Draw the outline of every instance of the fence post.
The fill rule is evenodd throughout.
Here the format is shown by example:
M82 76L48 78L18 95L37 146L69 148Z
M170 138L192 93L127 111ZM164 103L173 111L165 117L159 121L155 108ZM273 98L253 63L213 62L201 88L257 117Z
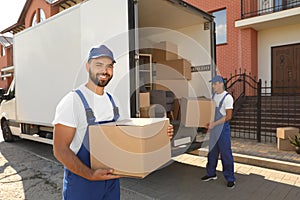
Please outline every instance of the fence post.
M261 92L262 86L262 82L260 78L257 85L257 141L260 142L261 142L261 96L262 90Z

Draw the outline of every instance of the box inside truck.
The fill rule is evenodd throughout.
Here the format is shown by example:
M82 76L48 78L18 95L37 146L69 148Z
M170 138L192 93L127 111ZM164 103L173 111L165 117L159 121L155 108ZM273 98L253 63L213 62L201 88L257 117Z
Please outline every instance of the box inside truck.
M181 1L140 0L136 10L138 14L137 22L138 32L138 40L136 45L138 49L140 57L138 66L139 72L138 80L141 93L150 93L150 95L144 95L143 97L148 96L150 100L144 98L140 100L140 109L142 117L147 117L152 114L151 109L165 109L166 112L172 112L169 116L175 120L179 118L180 114L174 113L175 109L178 113L178 103L174 103L184 97L197 97L201 96L210 97L210 87L208 82L211 78L212 57L211 56L211 30L205 28L205 25L210 24L212 18L205 13ZM207 71L197 71L193 70L200 66L211 66ZM150 101L150 108L145 108L145 101ZM158 108L152 108L157 104L162 105ZM164 91L159 93L157 90Z

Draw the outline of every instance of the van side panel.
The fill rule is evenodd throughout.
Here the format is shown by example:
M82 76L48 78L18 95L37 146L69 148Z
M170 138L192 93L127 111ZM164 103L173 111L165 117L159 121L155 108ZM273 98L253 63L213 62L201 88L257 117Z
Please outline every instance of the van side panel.
M122 105L121 115L129 118L129 76L128 39L127 35L128 29L128 15L127 2L122 0L106 1L91 0L82 3L52 17L34 27L25 30L15 36L14 41L14 57L16 85L16 98L17 120L21 122L44 125L50 125L54 117L56 105L60 101L62 97L75 88L87 81L87 73L85 67L88 52L92 46L96 46L100 44L105 44L113 50L117 62L113 79L107 88L108 91L113 94L118 105Z

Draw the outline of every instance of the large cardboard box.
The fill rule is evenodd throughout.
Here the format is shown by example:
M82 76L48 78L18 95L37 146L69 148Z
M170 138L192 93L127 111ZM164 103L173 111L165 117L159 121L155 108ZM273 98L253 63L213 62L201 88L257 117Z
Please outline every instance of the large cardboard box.
M191 80L192 77L191 72L191 63L185 59L175 59L177 60L160 61L155 64L156 72L156 79L159 80L163 80L180 79L184 79Z
M177 79L179 80L156 80L155 84L154 85L154 89L157 90L161 90L172 91L176 97L176 98L187 97L188 97L189 85L188 81L183 79L181 80Z
M295 151L295 147L291 145L289 139L285 139L277 138L277 146L278 150L287 151Z
M139 93L140 101L140 107L142 108L151 106L150 105L150 93L148 92L144 92L146 93Z
M215 103L213 100L204 98L193 98L191 97L187 98L182 98L181 101L181 121L185 127L206 127L207 123L208 123L214 120L215 107Z
M116 175L143 178L166 163L171 159L171 150L169 138L167 134L167 130L169 123L168 119L164 118L131 118L113 123L109 123L100 125L90 126L89 129L90 153L91 157L91 166L93 169L104 168L113 168Z
M152 52L152 58L154 62L165 60L169 60L178 59L178 49L177 45L171 42L165 41L164 41L154 44Z
M276 131L277 135L277 138L286 139L290 138L288 137L293 137L293 136L298 134L299 132L299 128L291 127L279 127L279 129L278 127Z

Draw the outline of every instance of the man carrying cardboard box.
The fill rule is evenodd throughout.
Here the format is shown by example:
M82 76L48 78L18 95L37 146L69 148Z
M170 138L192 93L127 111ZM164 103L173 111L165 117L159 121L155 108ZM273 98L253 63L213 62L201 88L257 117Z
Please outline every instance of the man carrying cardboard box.
M65 166L64 170L63 193L62 199L80 200L85 199L93 200L108 199L120 199L120 188L119 177L113 174L113 169L91 169L89 146L89 126L93 125L106 123L116 121L119 117L118 109L112 96L103 89L113 77L113 70L115 61L112 51L102 44L101 46L90 49L88 60L86 64L86 69L89 74L88 82L82 85L73 92L69 93L61 100L56 109L55 118L53 122L54 128L53 148L55 157ZM168 134L171 137L173 133L173 128L169 125Z
M230 130L229 121L232 117L233 103L233 98L229 93L225 91L224 86L224 79L220 76L216 76L211 80L214 93L212 98L216 104L214 121L207 124L207 128L210 133L209 146L208 160L206 168L207 174L201 179L204 181L217 180L216 170L219 154L221 155L221 159L223 168L223 174L227 182L227 188L235 188L234 165L231 147L230 136Z

